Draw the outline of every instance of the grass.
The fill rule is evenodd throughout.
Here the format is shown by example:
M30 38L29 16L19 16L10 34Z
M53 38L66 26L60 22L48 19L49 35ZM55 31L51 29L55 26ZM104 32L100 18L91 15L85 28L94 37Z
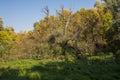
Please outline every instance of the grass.
M80 61L82 60L76 61L63 61L59 62L51 60L40 60L24 59L25 60L20 60L5 62L0 62L0 80L120 80L120 65L116 64L96 64L98 63L92 64L88 64L88 62L86 61Z
M109 53L108 55L103 54L105 55L96 56L92 56L88 57L88 60L101 60L110 59L114 59L114 57L113 53Z

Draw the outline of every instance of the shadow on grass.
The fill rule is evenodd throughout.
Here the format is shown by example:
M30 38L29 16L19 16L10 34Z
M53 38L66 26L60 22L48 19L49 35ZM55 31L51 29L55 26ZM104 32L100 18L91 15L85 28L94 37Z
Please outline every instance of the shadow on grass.
M25 77L20 77L19 74L19 70L17 69L13 69L5 68L7 69L3 68L1 69L0 70L0 80L27 80L27 78Z
M68 61L64 62L49 62L45 64L41 64L43 63L41 61L40 64L32 67L33 68L25 69L17 69L5 68L1 68L0 71L0 80L120 80L120 65L116 64L115 65L111 64L101 64L103 65L99 64L89 64L88 62L84 61L77 61L71 62Z

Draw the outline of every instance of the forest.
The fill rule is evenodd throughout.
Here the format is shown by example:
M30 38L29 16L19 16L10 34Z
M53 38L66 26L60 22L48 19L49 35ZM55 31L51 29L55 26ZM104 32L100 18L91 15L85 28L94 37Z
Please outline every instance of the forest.
M75 12L69 9L65 9L62 5L60 10L56 10L56 15L50 15L49 13L50 11L48 6L45 6L42 11L46 16L39 21L34 23L33 26L34 29L26 32L15 33L14 29L13 27L5 26L2 18L0 18L0 80L120 80L120 24L120 0L103 0L102 2L98 1L97 0L93 6L95 7L90 9L82 8Z

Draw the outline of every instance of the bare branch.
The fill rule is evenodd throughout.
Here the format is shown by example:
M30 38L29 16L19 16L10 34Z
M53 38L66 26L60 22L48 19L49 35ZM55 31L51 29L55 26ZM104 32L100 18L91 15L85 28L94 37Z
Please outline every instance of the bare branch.
M49 15L49 10L48 6L47 6L43 8L42 11L48 18Z

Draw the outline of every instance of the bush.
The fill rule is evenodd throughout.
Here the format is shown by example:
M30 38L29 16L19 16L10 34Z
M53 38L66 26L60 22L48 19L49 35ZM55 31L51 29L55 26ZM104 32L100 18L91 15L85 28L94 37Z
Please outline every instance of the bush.
M5 48L2 46L0 46L0 57L2 57L2 56L5 52Z

